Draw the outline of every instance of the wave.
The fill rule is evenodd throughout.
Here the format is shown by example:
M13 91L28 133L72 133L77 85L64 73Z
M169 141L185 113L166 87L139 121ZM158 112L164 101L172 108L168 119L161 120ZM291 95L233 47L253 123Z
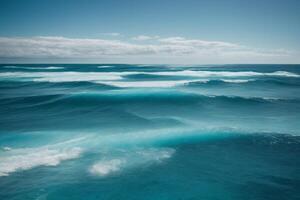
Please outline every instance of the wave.
M89 172L93 174L101 177L113 174L125 170L133 169L142 166L151 166L155 164L159 164L172 157L176 151L172 146L174 145L204 141L230 139L243 136L255 134L255 132L246 132L241 130L225 128L217 129L205 129L182 127L184 128L174 128L155 130L149 130L137 132L128 132L103 134L95 133L84 133L84 137L79 137L51 145L47 145L39 147L29 148L10 148L8 151L0 152L0 176L7 176L15 172L27 170L42 166L56 166L60 164L64 161L79 158L85 151L85 154L91 153L100 159L88 168ZM272 143L277 142L281 135L272 134L270 138L272 138ZM299 137L290 139L299 143ZM266 137L270 134L266 133L264 134Z
M107 82L109 81L97 82L98 83L99 83L111 86L123 88L149 88L147 87L154 88L165 88L188 84L188 83L195 82L196 80L170 80L168 81L113 81ZM202 81L198 79L197 82Z
M268 73L249 71L201 71L197 71L185 70L183 71L176 71L156 72L147 72L147 74L159 75L168 76L188 76L205 78L210 77L244 77L263 76L274 76L293 77L300 77L300 75L291 72L283 71L277 71Z
M187 102L191 103L204 104L208 102L220 104L221 103L230 103L234 104L239 103L278 103L282 102L289 103L295 103L299 102L299 99L290 99L249 96L249 97L240 96L210 95L204 95L191 92L166 91L162 90L149 90L151 91L137 90L128 91L124 90L117 90L114 91L82 93L51 95L45 95L22 97L3 98L1 104L4 106L8 104L14 103L15 106L20 105L24 108L30 106L49 106L47 105L58 106L73 107L78 104L80 104L82 108L90 106L100 105L105 104L126 103L138 102L146 104L150 102L153 103L158 103L169 102L170 104L174 104L182 102Z
M101 69L104 68L113 68L115 66L107 65L100 65L102 66L98 66L96 67Z
M33 67L17 66L3 66L4 68L13 69L24 69L39 70L51 70L60 69L64 69L64 67L51 66L47 67Z
M60 142L54 144L37 147L25 148L20 148L4 147L4 152L0 152L0 176L7 176L14 172L27 170L42 166L55 166L59 165L62 161L74 159L80 157L83 152L83 148L78 146L82 143L87 139L87 136L78 137Z
M120 156L119 156L115 158L111 158L109 159L105 158L97 162L90 167L89 171L93 174L99 176L106 176L119 171L126 169L134 168L139 166L142 165L150 165L158 163L160 163L165 160L171 158L171 156L175 153L175 149L169 148L150 148L148 149L142 149L122 151Z
M135 132L112 134L105 134L85 133L83 137L76 138L55 144L32 148L10 148L10 151L1 152L0 157L0 176L7 176L15 172L33 169L34 168L44 166L56 166L64 161L79 158L83 152L87 153L89 152L98 155L101 159L89 167L89 172L99 176L105 176L115 172L127 169L131 169L142 165L147 166L155 164L159 164L172 157L175 152L175 148L165 147L159 147L164 143L171 144L175 141L180 143L187 142L188 137L189 138L194 141L195 137L199 137L205 140L210 137L206 134L199 133L199 131L183 129L166 129L162 130ZM225 137L221 134L211 134L215 137Z
M0 77L5 78L13 78L11 79L20 78L29 78L33 81L42 82L72 82L89 81L91 82L105 80L118 80L122 79L121 74L122 76L122 73L112 72L63 72L31 72L33 73L27 72L3 72L5 73L0 73Z
M12 148L7 146L3 147L2 148L3 151L8 151L12 150Z
M277 86L283 86L294 87L292 86L298 87L300 84L300 82L299 81L295 81L288 79L289 80L269 79L214 79L210 80L199 80L201 81L196 80L191 82L185 85L192 86L198 86L196 85L203 86L208 85L215 86L213 85L217 86L234 84L234 85L238 84L245 85L254 85L261 86L265 85L272 86L272 85Z
M260 79L256 80L248 84L259 84L257 85L265 84L269 85L284 86L292 87L295 86L300 86L300 82L299 81L289 80L291 79L285 80L287 79L282 80L274 79Z
M40 166L56 166L62 162L62 161L71 159L78 158L82 152L82 149L74 147L75 148L54 149L47 147L41 147L37 148L30 148L14 149L10 149L6 155L0 157L0 176L7 176L11 173L18 171L26 170L34 168Z
M215 85L217 86L225 84L244 84L250 82L257 81L254 79L214 79L210 80L196 80L185 85L190 86L194 86L201 85L199 86L208 85Z
M132 73L133 72L53 72L49 73L41 72L30 73L24 72L25 73L19 72L3 72L5 73L0 73L0 77L5 78L13 78L11 79L20 78L29 78L35 82L49 82L53 83L66 82L91 82L110 86L123 88L124 87L131 87L135 88L142 87L173 87L179 85L183 85L194 81L196 80L179 80L157 81L158 80L150 81L117 81L122 80L124 76L132 74L137 74L136 72ZM201 81L200 79L196 81ZM206 80L201 80L204 81Z
M166 91L161 90L153 91L149 91L138 90L134 91L123 91L91 93L81 93L70 95L63 99L78 99L106 101L111 101L109 100L116 101L114 100L121 101L135 100L137 101L141 100L146 102L151 101L159 100L160 101L164 101L164 100L172 102L171 100L178 101L182 101L183 99L191 101L204 100L210 101L214 102L214 100L223 101L237 102L238 101L243 102L241 101L250 102L260 102L264 103L277 101L288 102L298 102L298 99L283 99L279 98L259 97L254 96L254 97L233 96L227 95L229 96L221 95L204 95L190 92Z
M13 173L32 169L43 166L58 166L61 162L79 158L83 152L83 148L78 146L84 146L86 151L99 155L102 159L93 164L89 169L90 173L99 176L105 176L117 171L134 168L143 165L149 165L158 164L169 158L175 153L175 149L170 148L138 147L134 147L119 148L127 144L134 144L134 146L146 141L143 138L136 140L139 136L138 133L133 133L129 134L117 134L125 140L122 141L115 137L118 135L107 135L100 136L93 135L87 140L88 137L82 137L69 140L51 145L47 145L33 148L13 148L9 147L9 150L5 150L4 152L0 152L0 176L8 176ZM136 139L133 141L129 138L135 135Z
M25 67L17 66L10 65L8 66L3 66L3 68L14 69L21 69Z
M90 172L97 175L103 176L109 174L113 172L119 171L122 166L126 161L122 159L114 159L110 160L104 160L100 161L95 164L90 168Z
M297 122L300 99L267 98L232 96L222 96L202 95L184 92L160 90L155 91L140 89L133 90L120 90L90 93L80 93L68 95L54 96L46 96L26 98L14 98L1 100L0 105L2 113L9 113L11 117L2 116L2 132L11 132L20 130L29 132L43 130L85 131L96 130L138 130L157 129L171 127L177 128L186 127L202 126L203 128L218 127L222 129L228 127L233 127L255 131L277 131L289 133L299 133L299 126ZM120 140L124 145L124 139L119 134L115 140ZM165 135L162 133L156 134L151 132L153 137L159 137ZM134 142L136 135L133 135L129 140ZM2 146L9 146L9 144L5 144ZM149 142L147 138L145 142Z
M20 79L29 78L33 81L46 82L69 82L88 81L92 82L111 81L116 81L124 79L124 76L133 75L141 75L145 74L149 75L170 76L179 76L204 78L229 77L244 77L267 76L294 77L300 77L300 75L291 72L283 71L279 71L267 73L255 72L251 71L241 72L217 71L195 71L183 70L185 71L151 72L75 72L71 71L65 72L6 72L0 73L0 77L5 78L11 78L13 79L18 78ZM123 85L118 82L107 82L107 84L113 84L121 86ZM146 83L147 87L151 87L151 83ZM179 81L190 81L185 79ZM130 86L134 85L133 82ZM165 83L168 85L168 82Z
M22 91L28 91L28 93L24 92L20 94L26 96L34 96L38 95L47 91L51 94L62 91L64 94L76 91L89 90L115 89L119 87L116 87L105 84L97 83L87 81L69 82L22 82L10 80L4 80L6 81L1 81L0 89L5 90L9 90L9 93L16 95L20 93L20 89Z
M228 83L246 83L252 81L256 81L253 79L221 79L221 81Z

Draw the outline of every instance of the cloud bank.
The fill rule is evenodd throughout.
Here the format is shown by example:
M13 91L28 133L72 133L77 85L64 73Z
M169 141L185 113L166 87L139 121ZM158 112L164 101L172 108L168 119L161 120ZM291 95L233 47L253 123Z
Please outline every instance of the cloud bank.
M144 35L140 35L138 36L132 37L132 40L140 41L153 40L160 38L159 36L150 36Z
M251 48L238 44L220 41L210 41L194 39L188 39L181 37L172 37L162 38L158 36L149 36L141 35L133 38L131 42L118 40L100 39L56 37L0 37L0 58L17 59L23 58L38 59L109 59L113 61L120 58L141 62L153 59L158 62L174 61L173 63L183 62L192 63L219 63L217 62L229 63L233 61L248 62L248 60L261 61L287 60L292 58L296 53L284 50L266 50Z

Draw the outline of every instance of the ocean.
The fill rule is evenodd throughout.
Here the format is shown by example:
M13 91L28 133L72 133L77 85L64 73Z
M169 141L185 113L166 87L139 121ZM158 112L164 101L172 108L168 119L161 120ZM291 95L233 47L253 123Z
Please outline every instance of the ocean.
M0 64L0 200L7 200L97 200L254 200L293 200L300 199L300 65L146 65L100 64Z

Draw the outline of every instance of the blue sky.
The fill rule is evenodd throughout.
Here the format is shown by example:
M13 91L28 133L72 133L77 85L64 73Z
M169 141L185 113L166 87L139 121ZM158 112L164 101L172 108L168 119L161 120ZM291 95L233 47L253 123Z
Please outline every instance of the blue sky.
M19 62L23 61L34 62L107 62L158 63L277 63L299 63L300 36L300 1L294 0L174 0L80 0L0 0L0 61Z

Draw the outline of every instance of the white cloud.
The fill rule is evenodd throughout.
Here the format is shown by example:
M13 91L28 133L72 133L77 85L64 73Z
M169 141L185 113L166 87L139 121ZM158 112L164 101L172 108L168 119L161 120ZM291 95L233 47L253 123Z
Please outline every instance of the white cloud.
M103 33L104 35L113 36L120 36L121 34L116 32L112 32L110 33Z
M160 42L164 44L180 46L193 47L202 49L204 48L213 49L217 49L221 48L223 49L227 48L229 49L233 49L237 48L238 49L243 48L240 45L226 42L216 41L194 40L186 39L182 37L170 37L168 38L164 38L159 40Z
M50 37L0 37L0 58L24 58L41 59L45 58L72 59L105 59L109 58L113 61L117 58L127 58L139 60L139 62L156 59L157 62L179 62L200 63L204 62L215 63L221 62L225 63L236 62L246 62L255 59L260 62L267 60L273 61L274 58L279 59L289 57L296 54L285 50L264 50L251 48L233 43L218 41L211 41L192 39L187 39L180 37L159 38L158 36L138 36L139 40L148 40L152 39L150 44L133 43L119 40L70 38L62 37Z
M154 53L154 49L150 46L145 46L132 44L115 40L91 39L79 39L60 37L43 37L21 38L5 38L1 37L0 40L0 57L50 57L67 58L78 57L87 58L100 57L110 55L133 55Z
M161 38L158 36L152 36L142 35L138 35L140 36L136 36L132 38L132 40L141 41L151 40Z

